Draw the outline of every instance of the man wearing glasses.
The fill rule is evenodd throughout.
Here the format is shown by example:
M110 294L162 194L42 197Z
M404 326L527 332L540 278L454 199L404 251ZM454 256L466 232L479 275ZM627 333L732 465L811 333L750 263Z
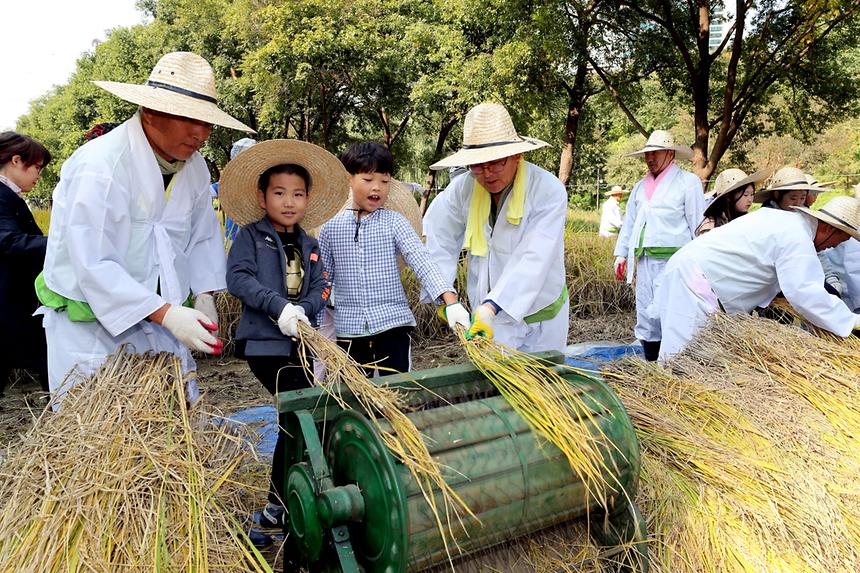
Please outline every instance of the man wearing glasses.
M435 169L466 165L468 172L453 179L446 189L433 201L424 218L424 228L430 253L446 280L454 281L461 251L466 249L468 257L467 293L473 312L467 337L486 336L523 351L563 350L567 342L569 307L564 265L564 236L567 207L566 190L556 176L524 160L523 153L547 146L543 141L518 135L506 109L500 104L484 103L472 108L465 117L463 145L459 151L431 166Z

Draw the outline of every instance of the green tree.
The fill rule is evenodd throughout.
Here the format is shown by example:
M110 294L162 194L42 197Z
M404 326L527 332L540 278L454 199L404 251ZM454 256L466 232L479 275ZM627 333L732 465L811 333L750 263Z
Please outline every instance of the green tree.
M623 46L632 53L631 62L650 62L664 90L673 97L683 94L693 119L694 172L707 180L736 138L755 138L761 131L763 118L776 109L771 106L780 89L792 95L790 115L797 125L822 125L844 115L855 104L856 75L846 75L845 62L836 56L854 43L860 5L857 0L767 0L757 3L753 14L748 0L732 2L734 19L723 42L713 51L709 46L709 29L715 8L722 1L638 0L613 0L619 13L639 17L638 25L625 29ZM612 86L614 71L596 65L605 84ZM644 126L631 114L630 118L640 131L650 131L653 126Z

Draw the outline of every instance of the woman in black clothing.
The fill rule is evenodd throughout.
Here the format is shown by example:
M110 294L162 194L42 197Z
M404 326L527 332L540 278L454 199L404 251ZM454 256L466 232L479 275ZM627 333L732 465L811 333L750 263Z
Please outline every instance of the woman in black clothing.
M43 168L51 161L51 155L41 143L27 136L10 131L0 133L0 393L5 387L12 368L30 369L35 372L43 388L47 392L47 362L45 336L40 318L31 316L39 305L34 288L34 280L43 267L47 240L22 197L33 189Z

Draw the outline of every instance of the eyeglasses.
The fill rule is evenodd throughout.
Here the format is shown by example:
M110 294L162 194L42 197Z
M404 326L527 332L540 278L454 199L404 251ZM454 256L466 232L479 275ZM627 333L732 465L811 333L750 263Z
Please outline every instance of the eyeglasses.
M504 169L509 158L507 157L498 160L471 165L469 166L469 170L475 175L481 175L485 170L493 174L499 173Z

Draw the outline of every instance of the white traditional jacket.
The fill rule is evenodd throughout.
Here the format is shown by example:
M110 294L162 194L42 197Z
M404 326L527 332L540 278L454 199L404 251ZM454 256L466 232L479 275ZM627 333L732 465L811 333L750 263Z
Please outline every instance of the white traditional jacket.
M759 210L734 220L699 237L676 255L695 260L726 312L733 314L749 313L757 307L767 306L780 291L794 308L810 322L842 337L850 335L854 326L855 316L839 298L826 292L824 288L824 274L812 241L817 227L816 221L802 213L768 209Z
M843 288L842 299L850 309L855 310L860 309L860 241L850 239L833 248L825 251Z
M704 208L704 198L701 181L697 175L681 169L673 163L663 177L654 192L650 201L645 196L644 179L639 181L634 187L627 202L625 218L615 247L614 256L627 258L627 280L632 283L635 265L635 249L640 246L640 237L644 228L642 246L648 248L680 248L695 238L695 230L701 221Z
M167 201L162 176L153 151L144 134L139 115L135 116L107 134L82 146L62 165L60 181L54 192L52 214L44 271L45 282L51 290L68 298L88 303L101 325L115 337L139 323L165 303L181 304L189 295L226 288L226 258L219 223L211 204L208 169L202 156L196 152L176 175Z
M599 228L599 236L606 237L610 237L616 235L621 227L623 222L620 204L618 200L614 197L609 197L603 204L601 210L601 220Z
M488 256L474 256L469 252L467 286L469 301L474 310L483 300L491 299L516 322L549 306L558 300L565 285L564 240L567 209L567 195L563 185L556 176L526 161L527 177L523 217L518 226L509 223L506 217L511 198L510 194L499 211L495 227L491 229L488 220L483 226L488 245ZM448 187L434 199L423 220L428 250L446 282L453 283L456 274L459 256L463 246L467 218L475 181L470 172L453 179Z

